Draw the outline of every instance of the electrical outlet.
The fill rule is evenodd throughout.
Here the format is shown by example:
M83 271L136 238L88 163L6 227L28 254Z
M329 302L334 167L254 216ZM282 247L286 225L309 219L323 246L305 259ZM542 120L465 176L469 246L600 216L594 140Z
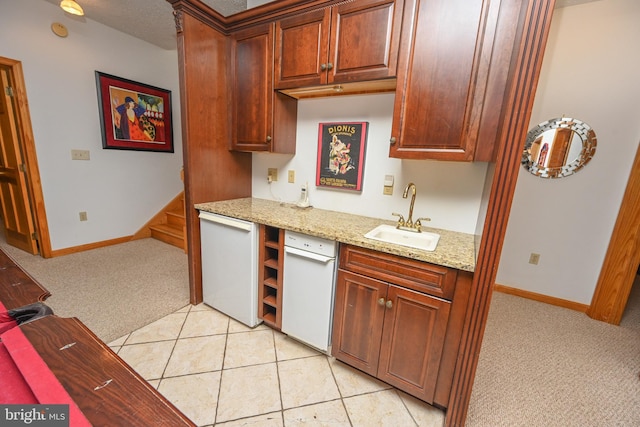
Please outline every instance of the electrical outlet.
M295 171L293 170L289 170L288 173L288 182L290 183L294 183L295 181Z
M90 154L89 150L82 150L72 149L71 152L71 156L72 160L90 160Z
M540 254L534 253L532 253L530 254L529 263L534 265L538 265L540 257Z
M276 168L268 168L268 175L267 177L269 182L279 181L278 180L278 169Z
M87 212L83 211L84 212L79 212L79 215L80 221L86 221L88 220L87 216Z

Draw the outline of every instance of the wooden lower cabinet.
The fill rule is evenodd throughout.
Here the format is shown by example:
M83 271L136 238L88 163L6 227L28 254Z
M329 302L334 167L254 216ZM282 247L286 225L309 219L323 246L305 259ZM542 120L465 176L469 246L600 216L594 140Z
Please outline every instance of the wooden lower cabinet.
M333 336L333 356L355 367L427 402L433 401L451 303L447 301L347 271L339 270L337 287Z
M385 310L384 305L387 289L387 284L381 281L339 269L337 277L332 342L332 356L373 376L377 376L380 347ZM383 306L379 305L379 300L383 300Z
M380 352L378 378L392 385L426 401L433 402L449 315L451 303L425 294L390 285L388 289L384 324Z
M347 246L342 248L341 263L337 278L333 328L332 355L338 359L426 402L443 407L447 406L452 374L461 334L461 325L468 296L470 274L448 269L452 279L459 278L460 290L456 289L451 301L416 290L424 288L424 284L417 282L415 286L408 283L404 264L408 259ZM394 282L392 273L380 273L377 268L383 259L390 264L395 258L398 262L396 270L397 280L402 286ZM348 271L343 267L356 265L356 260L360 271L371 261L372 269L370 273ZM423 263L425 273L431 268L441 271L443 267ZM413 273L417 261L410 260Z

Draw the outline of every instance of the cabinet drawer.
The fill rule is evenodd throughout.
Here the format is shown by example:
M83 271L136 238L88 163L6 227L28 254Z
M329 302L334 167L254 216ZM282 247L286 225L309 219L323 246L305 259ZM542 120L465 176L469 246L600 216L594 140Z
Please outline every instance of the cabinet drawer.
M401 286L438 297L451 300L453 296L456 282L457 270L452 269L390 254L383 253L363 248L342 244L340 252L340 268L365 275L374 277Z

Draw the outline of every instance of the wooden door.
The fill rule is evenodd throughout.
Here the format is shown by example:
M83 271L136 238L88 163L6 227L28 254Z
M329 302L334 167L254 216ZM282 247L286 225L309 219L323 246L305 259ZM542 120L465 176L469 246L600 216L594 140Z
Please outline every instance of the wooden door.
M38 246L35 237L35 227L26 178L26 167L21 148L21 136L19 118L13 96L14 79L10 67L0 64L0 75L2 83L2 92L0 96L0 201L7 243L33 254L38 254Z
M233 98L232 121L232 148L239 151L269 151L271 147L273 119L273 89L272 84L273 50L273 24L268 24L235 33L232 37L232 54Z
M574 132L570 129L566 128L558 128L556 130L547 166L549 168L562 168L567 162L567 158Z
M332 8L329 60L327 65L328 83L341 83L388 78L396 76L398 50L399 44L403 1L385 0L360 0L348 2Z
M277 21L275 28L275 80L274 85L276 89L284 89L318 85L327 83L326 65L328 58L330 15L330 7L320 10L302 14Z
M391 285L387 293L386 311L381 345L378 378L427 402L432 404L439 371L451 303L445 300Z
M381 281L338 269L332 343L332 356L371 375L376 376L378 368L379 353L383 322L385 311L384 305L387 288L387 284Z

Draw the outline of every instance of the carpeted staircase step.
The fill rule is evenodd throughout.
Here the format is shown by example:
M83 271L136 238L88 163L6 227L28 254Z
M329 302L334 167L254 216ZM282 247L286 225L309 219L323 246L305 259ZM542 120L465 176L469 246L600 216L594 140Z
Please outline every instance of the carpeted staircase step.
M161 224L150 227L152 237L164 242L172 245L182 249L184 248L184 239L183 226L181 225L167 223L165 224Z

